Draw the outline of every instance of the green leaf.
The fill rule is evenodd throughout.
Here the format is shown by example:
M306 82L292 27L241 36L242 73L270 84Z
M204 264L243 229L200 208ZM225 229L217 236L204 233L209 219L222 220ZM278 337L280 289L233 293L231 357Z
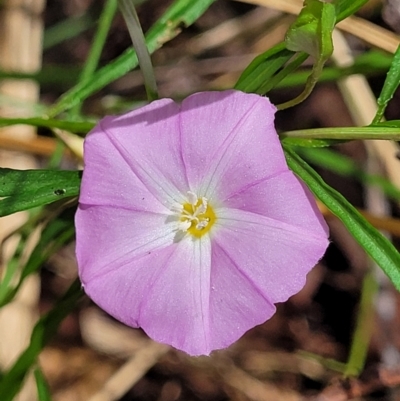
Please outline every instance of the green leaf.
M31 170L16 170L0 168L0 199L0 217L20 211L29 209L47 204L63 199L79 195L81 175L80 171Z
M378 128L381 127L396 128L400 128L400 120L390 120L388 121L382 121L377 123L373 123L368 127L374 127ZM400 137L399 139L396 140L400 140Z
M354 177L365 184L376 185L380 187L386 195L394 200L400 199L400 189L393 185L391 181L386 179L382 176L369 174L365 173L352 159L328 149L296 149L297 153L311 163L334 172L339 175L349 177Z
M95 71L98 65L103 48L110 28L117 9L117 0L107 0L104 5L102 12L98 21L98 25L97 30L92 41L92 45L84 66L82 70L82 74L80 78L83 81L87 80Z
M76 17L69 18L62 21L53 26L49 27L44 33L43 42L43 50L47 50L67 40L77 36L81 33L87 30L93 26L96 22L95 18L87 14L83 14L83 15Z
M372 259L380 266L390 279L398 290L400 290L400 254L389 240L388 240L376 229L362 217L359 213L341 194L325 183L321 177L299 156L289 147L285 146L284 149L289 168L301 179L304 181L313 193L331 212L341 220L344 225Z
M278 85L283 79L291 74L298 68L299 68L308 57L307 53L302 52L302 53L294 55L293 60L291 60L284 66L272 77L264 81L257 93L263 94L267 93L273 89L278 86Z
M295 147L316 148L322 148L340 144L346 142L346 140L328 139L317 139L309 138L291 137L287 137L281 136L280 139L283 144Z
M376 50L372 50L357 57L352 65L348 67L329 67L325 66L317 82L335 81L347 76L360 73L368 77L382 74L387 72L391 65L393 56ZM278 88L292 87L297 86L304 85L306 82L311 70L307 69L293 73L287 76L275 86Z
M39 82L40 86L49 87L53 90L56 85L58 90L61 90L69 88L76 82L81 70L77 65L62 66L51 64L50 65L46 65L39 71L32 73L26 73L17 71L1 70L0 68L0 79L31 79Z
M266 93L264 85L269 82L272 76L289 60L293 57L295 53L286 49L284 43L280 43L272 48L256 57L243 72L240 77L235 86L235 89L251 93L260 93L258 94Z
M60 216L50 220L41 233L39 240L19 274L19 278L15 278L18 262L23 255L27 238L26 232L21 232L21 243L17 248L16 252L13 257L7 265L3 278L0 282L0 307L10 302L18 292L25 279L30 275L38 271L45 261L55 252L73 238L75 233L73 215L74 217L75 208L64 211ZM25 231L32 232L31 224L28 224ZM46 218L49 218L51 211L45 210Z
M49 388L46 380L43 374L41 369L37 366L34 370L34 376L35 378L38 395L38 400L41 401L51 401L51 396Z
M336 16L334 6L329 3L324 3L318 0L304 0L304 6L299 15L294 23L290 26L285 38L285 42L288 49L294 51L303 51L314 57L317 61L318 59L327 60L333 52L333 46L331 36L335 23Z
M333 51L331 35L335 22L335 16L338 12L337 22L350 14L348 10L356 11L367 0L357 1L337 1L336 8L331 5L315 0L309 0L296 21L291 27L286 40L290 43L287 49L283 42L277 45L256 57L243 72L235 86L236 89L246 92L264 94L277 87L284 87L305 84L308 80L308 87L312 87L322 74L325 80L334 80L355 72L350 67L346 69L332 68L325 75L322 67ZM312 54L319 60L313 72L305 72L293 73L302 63L306 59L308 54ZM379 69L379 72L386 69L389 62L385 60L385 65L371 66L371 68ZM360 71L365 72L365 61L361 60ZM306 51L297 55L294 61L289 60L295 56L295 51Z
M374 308L375 295L378 289L378 284L375 279L374 275L372 271L368 271L363 281L361 297L357 318L356 325L353 335L348 359L344 373L344 377L354 376L358 376L363 370L367 356L371 337L375 327L375 316L371 312Z
M344 19L353 14L357 11L365 4L370 0L335 0L331 3L335 6L337 18L337 22L339 22Z
M0 380L0 387L1 401L12 401L20 389L27 373L35 362L39 354L48 341L53 337L64 318L73 310L83 294L78 278L70 287L61 299L57 303L54 308L40 319L33 329L29 346L25 350L20 356L12 367L8 371L4 373Z
M295 53L287 50L284 53L284 44L282 43L256 57L243 72L235 86L236 89L246 92L264 94L275 88L284 88L304 85L311 74L311 69L292 72L309 56L303 52L296 56ZM361 73L367 76L371 76L378 75L388 70L392 62L393 56L376 50L372 50L357 57L353 65L344 68L336 67L325 67L318 78L318 82L335 81L341 78L354 74ZM294 61L290 61L291 57Z
M87 133L95 126L95 122L85 121L77 121L63 120L42 118L38 117L30 118L6 118L0 117L0 127L10 126L15 125L21 124L33 126L38 127L52 128L56 128L64 130L75 133Z
M388 103L393 97L400 83L400 45L399 45L394 56L392 63L388 72L380 95L377 101L378 105L378 109L372 123L378 123L382 118Z
M304 0L304 6L296 20L290 27L285 38L285 42L288 49L294 51L303 51L314 57L315 61L310 75L307 80L305 89L299 96L283 104L276 106L281 110L295 105L305 100L312 91L322 72L324 64L332 54L333 50L332 34L336 20L335 8L332 4L322 2L318 0Z
M146 35L146 42L150 55L165 43L177 36L181 31L182 27L186 27L190 25L200 17L215 0L175 0L163 15L149 31ZM87 81L79 84L63 95L55 105L49 110L49 116L54 116L78 104L95 92L124 75L138 65L138 60L136 54L133 49L127 49L121 56L98 71Z
M326 128L304 129L292 131L286 131L279 134L285 144L294 144L291 140L296 138L328 140L339 140L343 141L348 140L370 139L393 140L400 141L400 129L396 126L392 127L391 125L378 124L378 125L362 127L342 127Z
M95 71L96 71L105 42L114 17L117 9L117 0L107 0L104 6L98 22L98 27L93 39L89 54L86 60L81 74L79 78L79 82L86 82ZM73 110L72 109L70 115L80 115L80 108L81 104L77 104Z

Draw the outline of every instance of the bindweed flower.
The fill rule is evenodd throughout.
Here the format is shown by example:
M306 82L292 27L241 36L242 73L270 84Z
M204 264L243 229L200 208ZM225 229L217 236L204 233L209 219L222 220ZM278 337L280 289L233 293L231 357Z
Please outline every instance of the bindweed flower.
M284 301L304 287L307 274L323 255L328 244L327 227L309 191L288 169L279 139L274 128L274 107L267 98L231 90L223 92L207 92L194 94L178 104L169 99L162 99L123 115L104 118L86 138L84 152L85 165L76 220L77 242L76 250L80 276L86 292L93 301L117 319L132 327L140 327L154 340L171 345L192 355L208 354L213 350L227 347L251 328L264 322L275 313L275 303Z

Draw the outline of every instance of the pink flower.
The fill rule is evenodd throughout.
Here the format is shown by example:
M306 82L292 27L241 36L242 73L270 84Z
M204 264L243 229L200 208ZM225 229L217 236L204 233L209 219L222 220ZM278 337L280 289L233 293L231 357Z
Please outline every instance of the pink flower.
M140 327L154 340L171 345L192 355L208 354L213 350L227 347L253 326L263 323L275 313L275 303L284 301L304 287L307 274L323 255L328 244L326 225L308 189L288 170L279 139L273 125L275 109L266 97L234 91L196 93L178 104L169 99L160 100L121 116L104 118L85 140L85 164L76 222L79 273L86 292L99 306L117 319L132 327Z

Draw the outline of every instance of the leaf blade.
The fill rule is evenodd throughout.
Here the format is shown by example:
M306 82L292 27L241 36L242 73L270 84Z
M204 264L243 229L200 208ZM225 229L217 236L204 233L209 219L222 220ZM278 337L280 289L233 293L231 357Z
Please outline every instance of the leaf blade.
M59 100L49 111L49 116L55 116L68 109L73 107L81 102L93 93L102 88L108 84L124 75L138 65L138 60L136 54L131 47L119 57L92 75L90 79L77 85L63 95ZM216 0L175 0L175 1L149 31L146 35L146 43L150 54L160 48L163 44L172 39L180 33L182 26L189 26Z
M342 195L325 183L317 173L289 147L285 146L284 149L288 165L293 172L303 180L318 199L325 204L332 213L339 218L352 235L368 254L382 269L390 279L396 288L400 291L400 254L392 244L376 229L362 217L359 213Z
M16 170L4 168L0 168L0 197L4 198L0 200L0 218L18 211L26 210L54 202L63 199L79 195L81 175L82 173L78 171L37 170Z

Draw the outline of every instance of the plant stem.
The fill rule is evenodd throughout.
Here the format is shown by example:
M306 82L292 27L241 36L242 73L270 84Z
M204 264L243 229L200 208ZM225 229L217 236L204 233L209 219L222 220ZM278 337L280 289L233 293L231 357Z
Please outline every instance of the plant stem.
M106 2L99 20L99 24L98 28L94 37L93 43L79 79L79 83L82 83L88 80L95 71L96 71L103 47L109 30L117 8L117 0L108 0ZM79 115L82 103L78 103L70 112L70 115L73 116Z
M400 127L372 127L368 126L366 127L351 127L329 128L308 129L304 130L288 131L281 133L280 136L282 139L289 138L324 139L351 140L371 139L390 140L400 141Z
M373 304L374 298L377 288L377 283L371 271L369 271L364 278L363 283L358 315L356 325L354 332L349 356L344 374L346 377L351 376L358 376L361 372L363 370L368 350L373 327L374 314L370 311L374 310Z

